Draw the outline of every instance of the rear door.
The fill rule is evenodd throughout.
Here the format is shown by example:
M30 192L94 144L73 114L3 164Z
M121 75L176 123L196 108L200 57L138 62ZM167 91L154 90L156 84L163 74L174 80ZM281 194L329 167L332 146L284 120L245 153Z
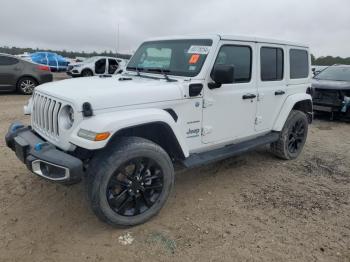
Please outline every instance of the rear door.
M0 89L3 90L10 90L15 89L16 83L18 78L19 78L22 69L18 59L14 58L15 57L4 56L0 56Z
M285 69L287 68L286 49L284 46L271 44L262 43L257 46L259 55L258 56L258 79L257 84L258 88L257 113L255 123L255 130L259 132L271 130L279 112L287 96L286 84L287 84Z
M205 87L203 111L203 130L202 143L223 143L241 138L247 138L254 134L254 123L256 111L256 103L257 91L255 78L256 58L256 52L255 43L234 41L221 41L215 61L211 68L213 68L216 64L233 65L235 69L235 82L232 84L223 84L220 88L212 89L208 88L208 83L213 82L210 76L208 76L207 83Z

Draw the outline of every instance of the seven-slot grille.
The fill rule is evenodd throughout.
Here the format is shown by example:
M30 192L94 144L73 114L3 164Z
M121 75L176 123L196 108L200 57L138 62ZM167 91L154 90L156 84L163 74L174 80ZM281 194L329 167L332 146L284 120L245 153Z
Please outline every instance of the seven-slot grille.
M59 112L62 106L62 103L50 97L37 93L35 93L33 99L32 121L32 125L37 129L47 135L54 137L58 137L59 133L58 118Z

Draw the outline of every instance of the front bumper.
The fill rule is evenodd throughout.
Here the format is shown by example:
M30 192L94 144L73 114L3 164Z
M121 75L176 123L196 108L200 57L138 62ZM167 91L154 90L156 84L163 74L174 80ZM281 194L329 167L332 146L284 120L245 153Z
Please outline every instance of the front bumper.
M72 76L78 76L82 74L77 70L70 70L66 72L67 75Z
M68 183L73 183L79 181L83 175L83 164L81 160L69 154L57 149L54 145L50 144L34 133L30 126L25 126L20 123L12 123L5 138L7 146L15 152L18 159L25 163L28 169L32 172L44 178L52 181Z

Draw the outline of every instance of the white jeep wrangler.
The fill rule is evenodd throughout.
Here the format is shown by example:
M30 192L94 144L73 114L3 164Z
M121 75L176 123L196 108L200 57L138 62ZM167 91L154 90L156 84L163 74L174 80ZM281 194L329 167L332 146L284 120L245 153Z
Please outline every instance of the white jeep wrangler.
M129 226L143 223L158 213L166 201L174 183L174 162L189 168L224 159L269 143L273 153L283 159L295 159L301 152L307 137L308 125L312 120L312 103L309 91L311 74L309 49L305 45L273 40L222 35L206 35L155 39L144 42L138 49L121 75L66 80L42 85L36 88L29 106L31 117L31 127L16 122L10 126L6 139L7 144L32 172L49 180L73 184L85 176L92 208L99 218L112 225Z

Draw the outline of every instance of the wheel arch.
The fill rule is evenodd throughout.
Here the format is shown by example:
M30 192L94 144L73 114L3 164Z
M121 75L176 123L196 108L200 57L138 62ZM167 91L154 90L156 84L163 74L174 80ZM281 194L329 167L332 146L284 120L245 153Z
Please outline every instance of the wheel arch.
M132 136L144 138L149 140L157 144L163 148L167 152L171 158L184 159L185 155L179 142L175 134L172 129L167 123L160 121L145 123L127 127L121 129L114 134L110 139L107 145L113 143L117 140L123 137L128 137Z
M23 74L25 75L22 75L17 78L16 85L16 90L18 87L19 81L24 78L29 77L27 78L31 78L35 80L38 85L40 82L38 78L32 75L28 74Z
M284 103L276 120L274 124L273 129L275 131L281 131L289 115L292 110L299 110L303 112L307 115L310 124L312 122L313 116L313 112L312 99L310 95L305 93L306 94L295 94L288 97Z

